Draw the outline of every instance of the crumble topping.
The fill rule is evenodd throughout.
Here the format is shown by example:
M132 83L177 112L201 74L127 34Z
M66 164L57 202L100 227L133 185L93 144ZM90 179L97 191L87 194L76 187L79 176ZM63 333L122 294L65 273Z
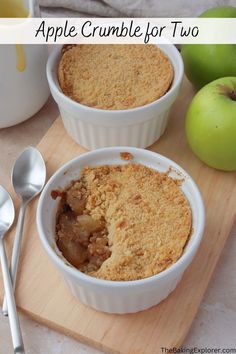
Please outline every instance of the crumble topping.
M133 155L131 153L127 152L120 152L120 158L123 160L128 161L133 159Z
M154 101L163 96L169 89L173 79L174 73L172 65L169 59L159 48L154 45L68 45L63 47L62 52L62 56L59 64L58 73L59 84L64 94L77 102L87 106L101 109L122 110L142 106Z
M80 179L71 183L60 195L61 199L57 216L56 233L57 245L66 259L73 265L86 274L102 279L113 280L134 280L149 277L162 271L177 261L181 255L191 232L191 210L188 202L177 182L166 174L162 173L140 164L128 163L124 165L115 165L92 167L86 167L81 171Z

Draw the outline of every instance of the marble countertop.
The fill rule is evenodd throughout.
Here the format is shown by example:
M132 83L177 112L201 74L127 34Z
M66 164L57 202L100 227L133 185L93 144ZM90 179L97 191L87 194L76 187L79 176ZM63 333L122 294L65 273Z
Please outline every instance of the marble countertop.
M182 347L189 348L193 347L204 348L236 348L236 275L235 271L236 267L236 224L235 224L225 246L206 293L200 306L191 328ZM9 128L0 130L0 183L5 186L9 185L11 167L20 151L29 145L37 145L45 133L58 115L58 110L51 97L44 107L33 117L27 121L19 125ZM66 353L75 354L97 354L101 352L84 345L70 338L55 332L34 322L25 316L20 315L21 325L27 354L62 354ZM0 315L0 352L4 354L8 354L13 353L8 322L8 319Z

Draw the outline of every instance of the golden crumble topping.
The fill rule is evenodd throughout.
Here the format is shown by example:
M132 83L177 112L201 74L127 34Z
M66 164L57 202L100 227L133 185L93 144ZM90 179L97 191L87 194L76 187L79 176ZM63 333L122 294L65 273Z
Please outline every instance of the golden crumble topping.
M133 155L131 153L127 152L121 152L120 155L121 160L129 161L133 159Z
M166 174L158 172L141 164L128 163L124 165L114 165L83 168L79 181L73 181L67 189L57 194L53 191L52 196L57 197L60 193L61 201L58 210L56 232L57 244L62 253L69 262L86 274L102 279L113 280L134 280L149 277L162 271L177 261L181 255L191 232L191 211L188 201L179 187L177 182Z
M158 48L154 45L68 45L63 48L58 70L58 76L60 85L63 92L72 99L84 105L101 109L122 110L142 106L154 101L163 96L168 90L172 82L174 74L172 65L166 55Z

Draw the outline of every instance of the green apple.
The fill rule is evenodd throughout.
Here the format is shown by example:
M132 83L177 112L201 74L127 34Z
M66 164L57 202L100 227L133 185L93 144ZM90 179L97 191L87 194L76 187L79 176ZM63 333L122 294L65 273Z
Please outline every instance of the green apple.
M202 88L194 97L188 109L185 124L187 140L194 153L204 162L208 165L217 169L228 171L236 171L236 77L226 77L214 81Z
M186 75L193 85L198 89L210 82L221 77L232 76L236 76L236 45L234 44L219 45L207 44L191 44L189 45L183 45L181 51L184 62ZM236 18L236 7L227 6L223 6L210 9L203 13L200 17L213 17L232 18Z

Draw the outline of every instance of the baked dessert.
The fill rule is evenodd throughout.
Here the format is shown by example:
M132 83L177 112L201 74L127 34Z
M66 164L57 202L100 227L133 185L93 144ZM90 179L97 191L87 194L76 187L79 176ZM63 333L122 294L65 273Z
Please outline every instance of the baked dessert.
M170 87L173 79L174 74L172 64L166 55L156 45L68 45L63 48L62 55L59 65L58 72L59 83L63 93L75 101L87 106L108 110L121 110L133 108L145 105L156 100L164 95Z
M61 197L58 209L56 225L56 238L57 246L69 263L88 275L103 279L118 281L126 281L140 279L152 276L160 272L174 264L182 254L191 232L192 219L190 206L185 196L179 186L179 182L173 179L166 173L161 173L143 165L129 162L123 165L108 165L83 168L78 181L72 181L68 187L61 191L52 191L52 198Z

